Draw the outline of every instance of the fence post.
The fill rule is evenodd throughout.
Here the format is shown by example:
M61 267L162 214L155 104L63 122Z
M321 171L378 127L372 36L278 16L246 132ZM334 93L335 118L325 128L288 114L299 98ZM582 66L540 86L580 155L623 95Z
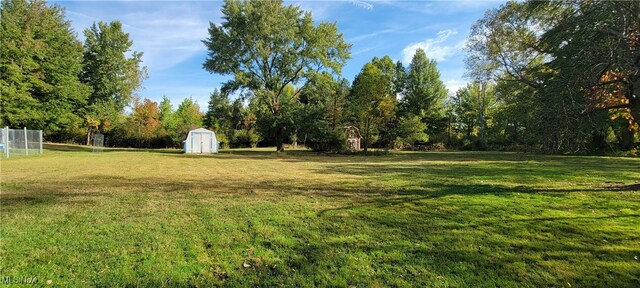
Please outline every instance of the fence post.
M25 149L25 155L28 155L28 142L27 133L27 129L28 128L24 127L24 133Z
M39 154L42 155L43 153L43 134L42 130L39 130Z
M5 150L6 156L8 159L10 154L9 151L9 128L7 125L6 128L2 128L7 132L2 134L5 135Z

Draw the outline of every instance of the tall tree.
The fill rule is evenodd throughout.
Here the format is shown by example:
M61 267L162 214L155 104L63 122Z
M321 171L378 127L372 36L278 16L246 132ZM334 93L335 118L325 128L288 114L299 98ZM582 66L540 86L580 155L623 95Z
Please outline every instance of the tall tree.
M561 83L567 93L586 94L585 108L581 112L585 114L592 114L600 110L608 111L611 117L628 119L628 126L624 128L625 132L634 132L640 128L640 16L640 2L636 1L617 2L609 1L585 1L577 3L543 3L531 2L528 7L534 12L554 9L567 11L566 16L557 20L552 27L542 35L539 45L553 56L548 65L558 71L558 75L555 79L572 79ZM630 149L629 141L625 148Z
M444 106L443 102L447 95L447 91L446 87L440 78L440 74L438 70L436 61L428 59L423 49L418 49L413 57L407 73L405 81L406 89L403 95L403 110L406 114L410 114L419 116L430 125L435 124L428 122L432 122L442 115Z
M397 67L394 63L392 59L387 55L386 55L381 58L375 57L370 62L379 68L384 78L385 85L387 90L386 95L396 95L396 83L398 83L397 75Z
M359 129L364 135L364 152L368 153L368 148L371 143L371 137L377 131L378 125L393 113L392 106L393 101L388 93L389 91L385 76L379 68L374 63L367 63L356 77L353 84L351 93L348 99L351 112L354 118L354 122L358 123Z
M142 58L142 52L131 51L132 42L129 37L122 29L122 24L118 21L107 23L101 21L84 30L85 39L84 48L83 68L80 79L94 90L88 98L87 117L101 123L99 129L104 128L104 122L109 120L116 115L105 115L101 111L106 107L118 114L123 112L124 108L129 105L136 90L140 88L146 75L146 67L141 67ZM88 139L90 139L91 130L88 131ZM130 53L130 57L126 56Z
M0 104L2 111L0 118L1 124L16 127L25 127L44 130L45 135L52 136L53 140L63 140L65 134L81 125L78 109L83 105L90 90L77 79L81 70L82 47L68 21L64 19L64 10L58 5L47 6L45 1L4 0L1 5L0 36L0 89L2 93Z
M228 95L222 93L216 88L211 95L208 106L208 109L204 117L204 121L203 122L204 126L216 132L218 136L218 140L225 148L229 143L229 139L233 138L235 127L234 129L233 118L234 108L229 100Z
M395 73L394 90L395 94L401 94L403 93L405 88L406 88L406 84L407 72L401 61L396 61Z
M159 117L161 128L160 134L164 139L164 143L165 147L180 147L182 139L178 135L178 120L175 112L173 108L170 100L167 96L163 96L162 100L159 104Z
M208 109L204 116L203 123L204 126L210 129L215 129L220 130L219 133L228 134L228 130L231 129L231 125L232 107L227 95L222 93L216 88L211 94L210 99L208 105Z
M472 82L465 87L458 90L454 99L456 114L461 123L465 128L466 136L470 138L474 132L477 127L478 144L483 148L485 144L485 137L487 125L487 119L491 109L495 108L497 101L495 97L495 87L492 83L478 82Z
M490 78L496 81L503 91L513 91L515 95L506 95L505 99L509 106L516 110L525 112L517 116L531 138L545 150L556 151L577 150L582 146L583 140L593 129L590 119L581 116L580 112L584 104L584 97L576 93L565 93L575 89L568 89L567 83L573 82L572 77L558 77L557 70L547 62L554 57L540 44L541 36L551 29L559 20L568 16L569 10L563 8L555 2L540 9L530 9L534 6L526 2L509 1L497 9L489 10L472 28L467 46L468 52L467 62L471 79L485 81Z
M344 133L344 124L346 113L345 109L346 97L349 91L349 84L346 79L336 79L329 73L324 72L314 75L305 89L301 92L299 97L301 105L296 113L295 125L296 129L296 138L315 151L332 152L339 152L343 151L345 140L342 136Z
M607 127L620 127L605 116L625 118L629 123L622 133L625 139L633 139L633 131L637 129L640 110L640 101L637 96L640 92L640 66L637 62L640 44L638 38L640 5L636 2L584 1L552 1L548 2L530 1L521 2L511 1L498 8L489 11L473 27L468 43L468 62L472 79L491 78L496 80L503 91L517 92L517 97L506 95L508 105L522 112L518 117L526 116L524 123L528 135L533 135L542 148L553 151L573 151L603 146ZM631 141L626 141L626 149L630 148ZM590 142L596 145L584 145Z
M266 106L274 121L277 151L284 151L283 142L287 128L284 121L278 121L284 107L295 95L285 95L284 90L290 84L304 87L310 76L318 71L328 70L339 74L349 55L350 45L344 42L342 34L338 33L336 23L321 23L315 26L310 12L302 12L298 6L284 5L281 0L267 1L244 1L226 0L222 10L224 22L219 25L211 23L209 29L209 38L203 41L208 50L208 57L203 66L207 71L225 75L233 75L234 79L224 84L223 92L246 88Z

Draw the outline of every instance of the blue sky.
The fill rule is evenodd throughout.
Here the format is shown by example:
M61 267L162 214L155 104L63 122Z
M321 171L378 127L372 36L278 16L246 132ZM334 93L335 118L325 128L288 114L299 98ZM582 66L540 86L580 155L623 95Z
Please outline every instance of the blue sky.
M351 82L363 65L375 56L389 55L392 59L403 61L407 66L416 48L425 49L428 58L437 59L442 78L451 93L466 83L463 46L470 28L477 19L481 18L487 9L498 7L503 1L467 1L286 1L311 12L315 21L336 22L346 41L352 44L352 58L343 69L343 76ZM175 106L185 98L192 97L205 109L211 92L228 78L203 71L202 65L206 57L206 50L201 40L206 38L209 22L221 23L220 1L60 1L56 3L66 8L66 15L81 40L83 40L82 31L96 21L121 21L125 30L134 42L133 49L144 52L143 63L148 69L148 78L138 93L140 97L158 101L166 94Z

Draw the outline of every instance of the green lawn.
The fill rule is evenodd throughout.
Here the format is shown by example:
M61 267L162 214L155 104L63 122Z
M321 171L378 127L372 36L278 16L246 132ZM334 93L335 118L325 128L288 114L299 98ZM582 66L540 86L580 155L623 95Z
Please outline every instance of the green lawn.
M269 286L403 287L542 286L640 287L640 184L640 158L627 158L545 156L528 154L463 152L423 153L393 153L387 156L327 156L298 150L278 156L268 150L228 150L217 156L187 156L173 150L119 150L96 153L78 151L65 146L50 146L43 156L17 157L1 161L1 276L36 276L41 285L51 279L53 286Z

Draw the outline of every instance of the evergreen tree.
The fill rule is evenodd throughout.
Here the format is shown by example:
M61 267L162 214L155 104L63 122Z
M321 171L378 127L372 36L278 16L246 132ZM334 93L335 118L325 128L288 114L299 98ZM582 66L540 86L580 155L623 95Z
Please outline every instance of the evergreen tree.
M44 1L4 0L1 5L0 38L0 89L2 93L0 104L2 111L0 118L0 124L15 127L28 127L34 129L43 129L50 140L66 140L81 125L82 120L78 115L79 108L83 106L90 90L77 79L81 70L82 52L81 43L77 40L69 22L64 19L64 10L57 5L47 6Z
M127 58L133 43L129 38L129 34L122 31L122 25L118 20L110 23L99 22L84 30L85 39L84 48L83 69L81 75L81 80L93 89L89 97L86 118L88 122L98 123L97 130L108 131L108 124L123 111L125 107L129 105L136 90L140 88L143 80L146 76L146 68L140 66L142 61L142 52L133 51ZM89 129L87 138L88 142L93 131Z
M442 117L444 106L444 100L447 95L447 91L446 87L440 78L440 74L438 70L436 61L428 59L425 53L422 49L417 49L408 70L405 81L406 88L403 94L403 110L405 115L410 114L420 116L433 130L437 120Z

